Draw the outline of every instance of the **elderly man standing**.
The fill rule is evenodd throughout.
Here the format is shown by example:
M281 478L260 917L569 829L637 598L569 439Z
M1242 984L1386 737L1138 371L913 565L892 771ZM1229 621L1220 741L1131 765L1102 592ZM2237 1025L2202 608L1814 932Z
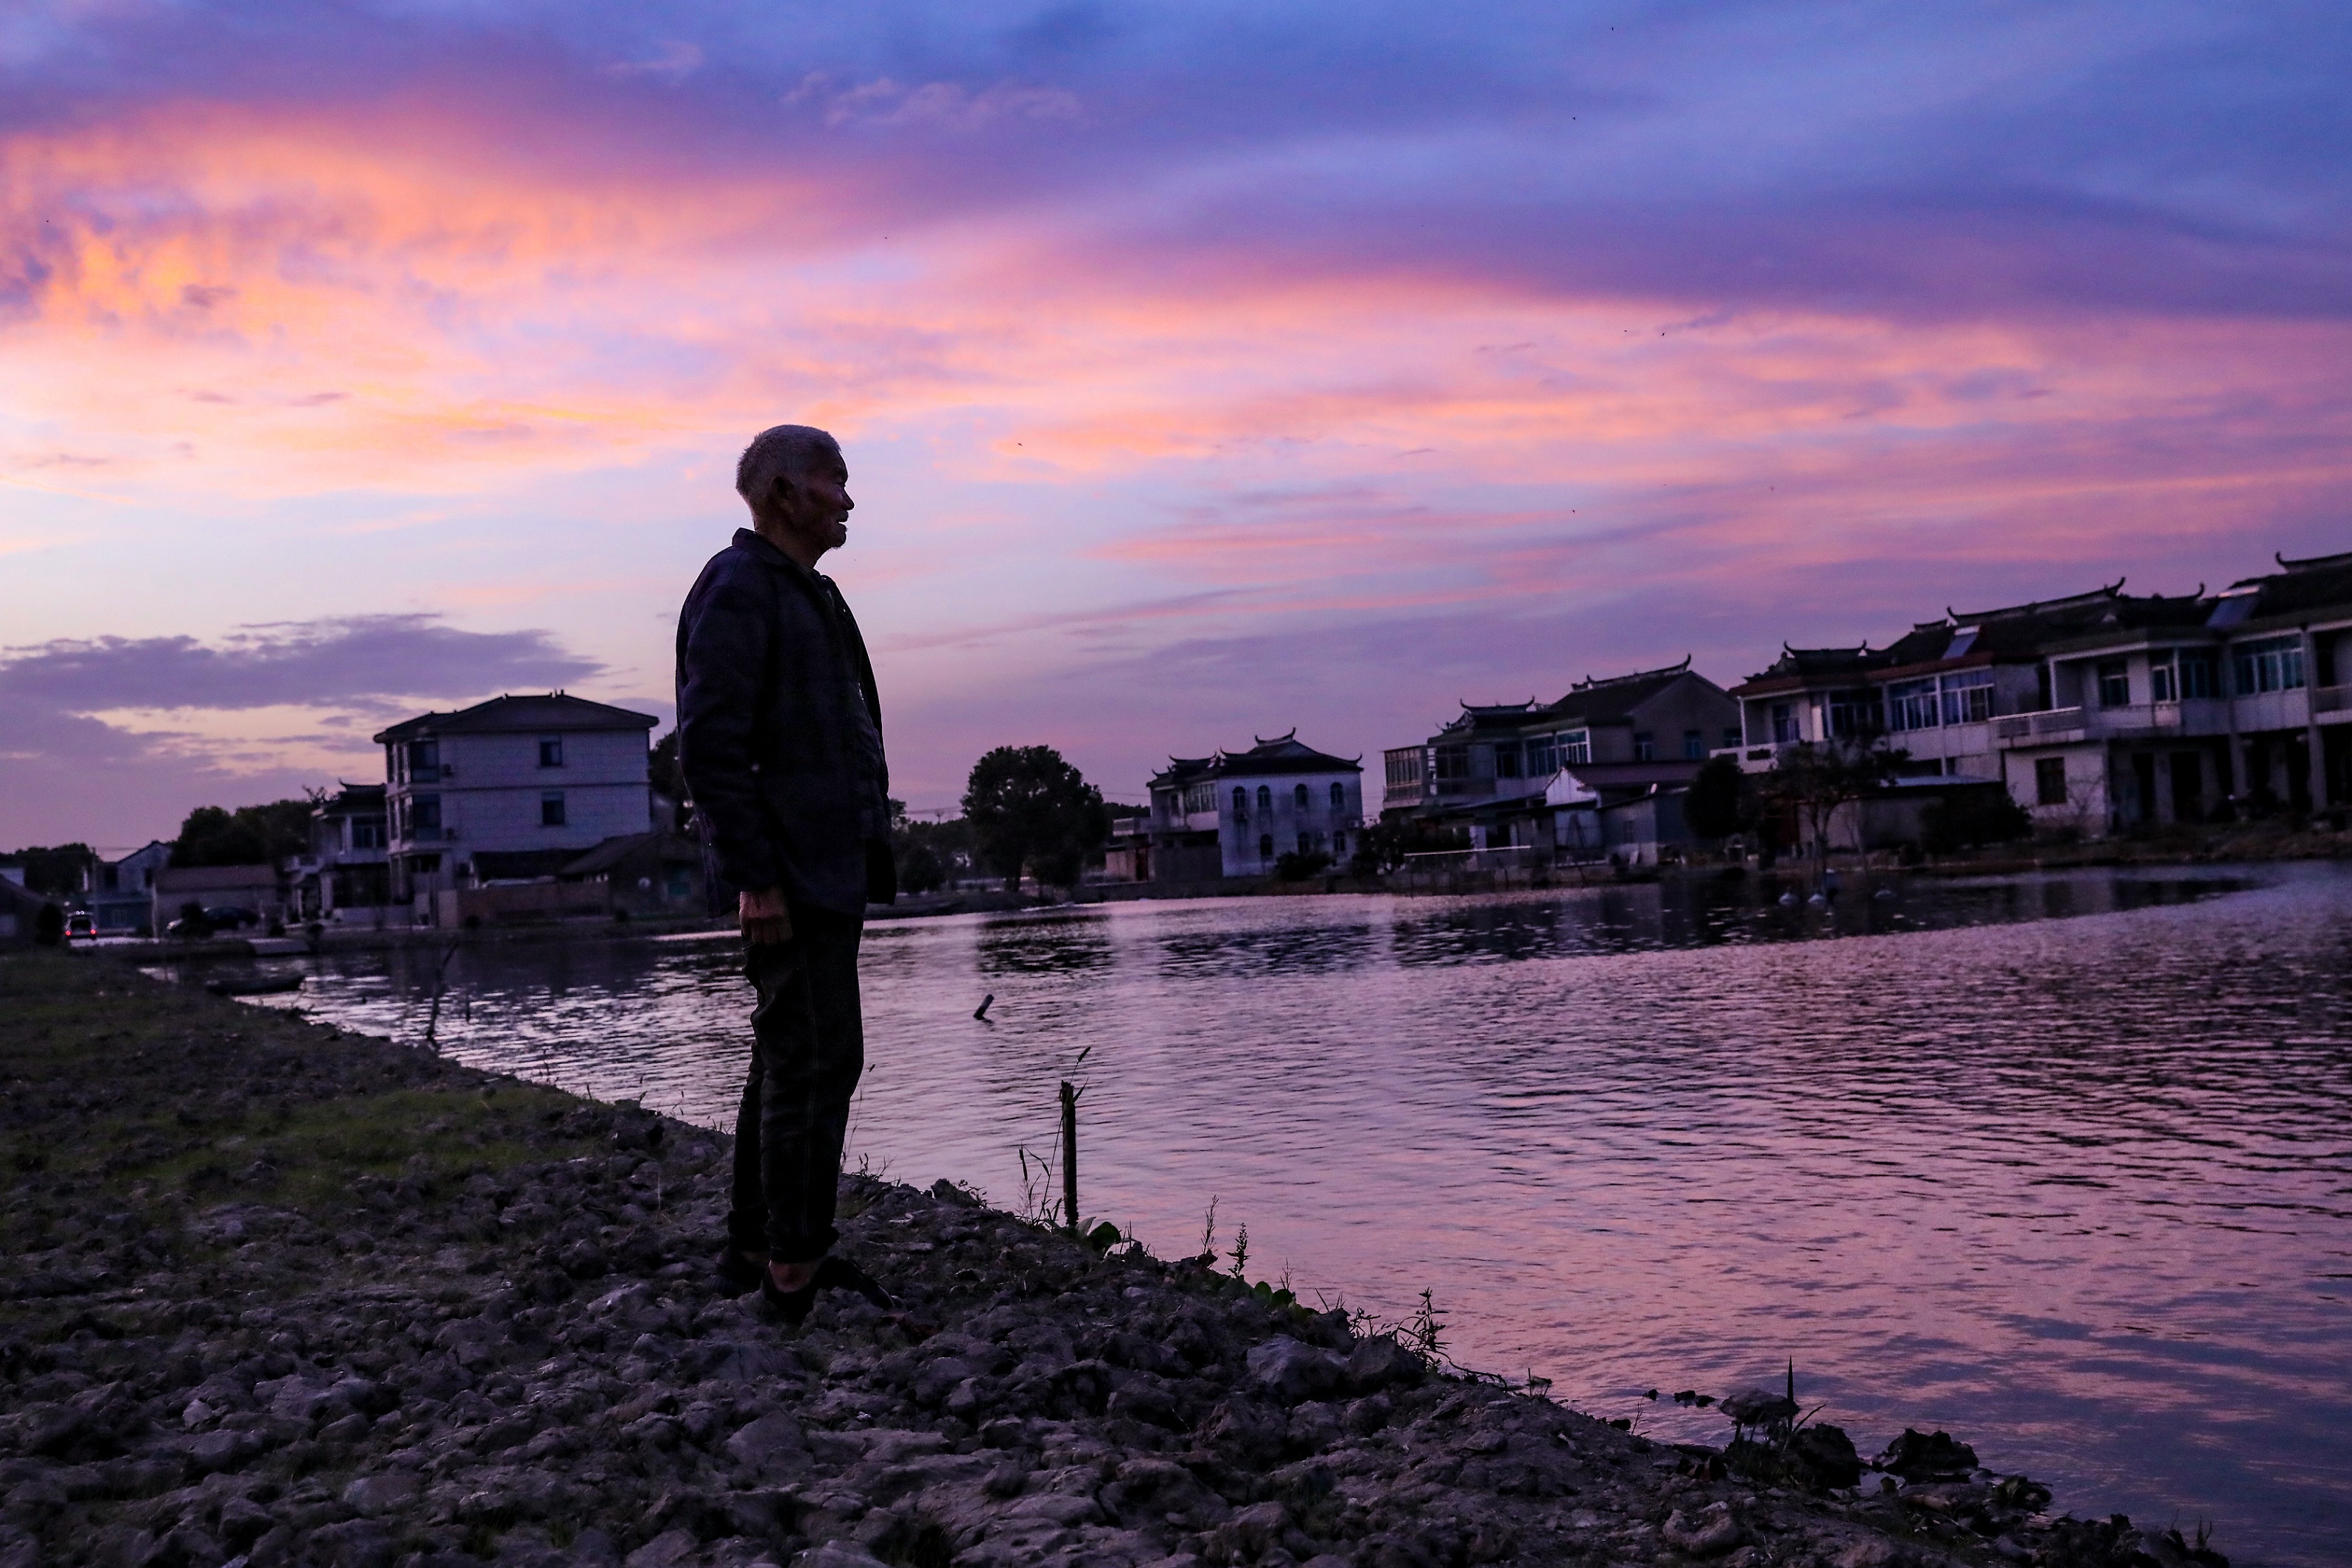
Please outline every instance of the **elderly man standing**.
M739 1115L729 1242L719 1270L740 1289L757 1286L791 1324L803 1320L822 1289L848 1288L887 1308L889 1296L854 1265L833 1256L836 1188L850 1104L865 1060L856 967L865 906L895 898L878 702L871 664L853 616L833 581L814 570L820 557L847 541L847 467L836 441L822 429L788 424L762 431L740 456L736 484L753 521L707 564L684 603L676 639L679 759L718 884L735 899L747 947L746 972L755 992L753 1055Z

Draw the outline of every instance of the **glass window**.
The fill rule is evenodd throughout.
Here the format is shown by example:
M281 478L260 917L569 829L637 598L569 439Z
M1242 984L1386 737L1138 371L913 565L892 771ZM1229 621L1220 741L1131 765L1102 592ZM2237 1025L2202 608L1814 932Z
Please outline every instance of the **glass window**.
M2098 703L2104 708L2129 706L2131 700L2127 664L2122 659L2099 660L2096 668Z
M1864 689L1833 692L1829 700L1830 735L1838 738L1859 737L1874 734L1881 726L1880 701L1876 691Z
M1560 733L1558 738L1559 764L1562 766L1588 763L1591 761L1589 731L1579 730Z
M1654 737L1651 732L1636 731L1633 739L1634 760L1641 762L1654 761L1655 757Z
M2237 693L2241 695L2301 689L2305 685L2301 637L2293 634L2242 644L2233 650Z
M561 737L542 738L538 742L539 765L543 768L560 767L563 766L563 742Z
M355 848L379 848L384 847L384 824L373 818L353 819L351 826L352 846Z
M1262 784L1256 789L1255 795L1256 805L1260 813L1271 816L1273 799L1270 788Z
M1891 684L1885 690L1887 729L1897 732L1937 727L1939 720L1936 680L1931 678Z
M1346 833L1335 830L1332 838L1334 857L1344 857L1347 852Z
M1259 848L1262 860L1271 860L1274 857L1274 840L1271 833L1260 835Z
M415 777L431 779L438 776L439 765L437 741L425 740L409 742L407 749L408 772Z
M1525 742L1528 774L1531 778L1550 776L1559 767L1558 736L1546 734L1528 738Z
M2179 696L2173 652L2168 650L2150 656L2150 702L2165 702L2176 700Z
M1522 753L1517 741L1496 742L1493 747L1495 761L1495 770L1496 777L1514 778L1520 776Z
M1464 779L1469 776L1469 762L1467 746L1456 744L1434 747L1434 761L1435 777L1441 781Z
M1722 746L1727 749L1739 747L1743 743L1742 730L1737 725L1725 728L1722 733Z
M2066 805L2068 800L2065 764L2063 756L2037 759L2035 765L2035 775L2038 804L2044 806Z
M1798 726L1791 704L1776 702L1771 709L1772 735L1774 743L1794 743L1799 738Z
M1942 700L1942 721L1947 725L1983 721L1992 718L1994 691L1994 675L1988 668L1944 676L1939 680Z
M1237 821L1246 821L1248 818L1246 789L1241 786L1235 786L1232 792L1232 805L1233 814Z
M1293 796L1295 811L1303 813L1308 809L1309 802L1309 792L1307 787L1303 782L1294 786Z
M1302 830L1297 837L1297 852L1302 857L1313 853L1313 833Z
M2208 700L2217 698L2221 693L2220 661L2218 652L2209 649L2200 650L2180 650L2177 657L2179 696L2183 700Z
M541 822L543 826L558 826L566 825L565 795L562 791L543 792L541 798Z
M412 825L421 833L436 830L442 826L441 803L437 795L417 795L413 799Z
M1703 759L1706 752L1704 732L1695 728L1684 731L1683 754L1685 759L1693 760Z
M1334 812L1343 811L1345 802L1345 790L1342 783L1335 781L1328 787L1328 796L1330 807Z

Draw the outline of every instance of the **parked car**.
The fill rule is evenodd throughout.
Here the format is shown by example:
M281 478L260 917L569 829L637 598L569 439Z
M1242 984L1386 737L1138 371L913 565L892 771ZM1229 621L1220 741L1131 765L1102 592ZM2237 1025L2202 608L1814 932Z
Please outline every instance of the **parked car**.
M216 930L233 930L260 924L260 916L257 911L234 906L208 907L204 912L205 920Z
M69 942L79 940L95 941L98 935L94 916L86 910L68 913L66 921L65 938Z

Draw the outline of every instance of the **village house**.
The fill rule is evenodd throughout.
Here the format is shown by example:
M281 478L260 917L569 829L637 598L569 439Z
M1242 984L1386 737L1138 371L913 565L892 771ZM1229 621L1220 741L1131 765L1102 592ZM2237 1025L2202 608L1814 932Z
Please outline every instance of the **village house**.
M2126 595L2120 582L2082 595L1922 622L1884 648L1785 649L1776 663L1733 690L1742 710L1741 744L1727 751L1751 772L1770 769L1786 745L1836 741L1902 749L1911 785L1939 780L1998 784L2042 826L2099 835L2165 822L2194 823L2271 811L2338 810L2352 800L2352 688L2339 666L2344 632L2352 628L2352 553L2280 563L2279 572L2244 580L2216 595ZM1857 821L1846 831L1866 844L1905 829L1890 816L1877 830Z
M1577 682L1558 701L1471 705L1421 744L1386 751L1382 814L1459 826L1475 849L1512 847L1584 859L1610 851L1627 860L1654 860L1659 845L1685 837L1678 806L1657 802L1685 789L1710 753L1738 738L1739 706L1720 687L1692 670L1688 658L1675 666Z
M152 840L146 845L113 861L100 860L84 868L82 900L100 935L152 934L153 875L168 866L173 846L166 841Z
M297 859L292 873L294 900L304 921L382 924L393 907L386 785L339 782L338 791L313 809L310 849Z
M182 868L163 867L155 871L151 880L150 930L158 936L191 905L205 910L234 910L251 921L285 923L290 916L299 919L289 906L286 881L278 866L257 864L218 867Z
M434 893L466 887L551 878L582 854L610 838L646 833L655 826L646 734L658 722L654 717L558 693L501 697L451 713L428 713L391 727L373 738L385 748L387 844L392 897L432 919Z
M1127 846L1135 879L1167 883L1265 875L1283 854L1324 854L1341 863L1353 852L1362 822L1361 762L1323 753L1297 741L1295 731L1240 752L1217 752L1204 758L1171 758L1169 768L1151 778L1148 846Z

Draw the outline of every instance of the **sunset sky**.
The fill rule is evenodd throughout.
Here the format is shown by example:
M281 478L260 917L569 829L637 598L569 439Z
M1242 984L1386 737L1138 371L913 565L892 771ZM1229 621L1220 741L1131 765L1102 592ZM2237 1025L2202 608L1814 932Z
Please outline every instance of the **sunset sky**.
M1559 696L1573 679L1683 658L1727 686L1797 644L1882 642L1917 619L2109 583L2179 593L2352 544L2352 14L2335 5L2092 4L963 5L474 0L12 0L0 30L0 848L79 837L115 850L173 833L186 809L383 776L368 733L411 712L551 686L669 716L670 637L684 588L741 519L731 464L754 430L785 419L827 425L845 440L857 503L849 548L829 561L875 646L897 788L917 808L950 806L981 750L1046 742L1129 801L1160 760L1286 731L1369 763L1472 701Z

